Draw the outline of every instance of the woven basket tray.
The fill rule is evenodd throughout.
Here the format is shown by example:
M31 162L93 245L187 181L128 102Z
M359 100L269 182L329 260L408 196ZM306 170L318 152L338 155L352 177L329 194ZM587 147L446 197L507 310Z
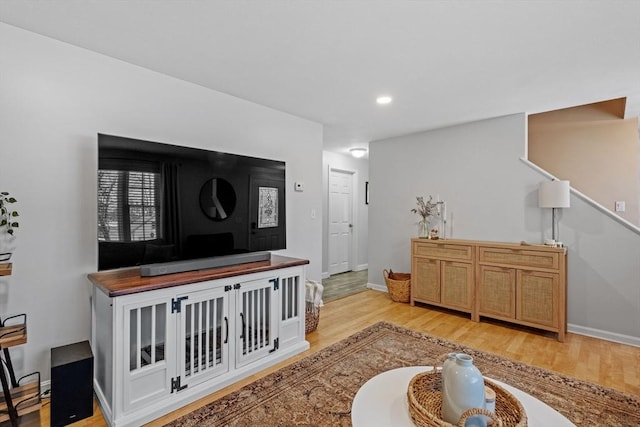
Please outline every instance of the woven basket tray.
M441 419L442 395L441 388L442 376L440 371L434 370L422 373L413 377L408 386L407 395L410 415L417 427L456 427ZM490 387L496 394L495 412L492 417L495 422L489 425L508 427L527 427L527 416L521 403L510 393L500 386L485 378L485 386ZM488 412L478 409L471 409L463 415L458 426L463 426L467 416L478 414L489 414Z
M411 276L410 273L397 273L384 269L383 274L391 300L395 302L407 303L410 302L410 289L411 291L410 280Z

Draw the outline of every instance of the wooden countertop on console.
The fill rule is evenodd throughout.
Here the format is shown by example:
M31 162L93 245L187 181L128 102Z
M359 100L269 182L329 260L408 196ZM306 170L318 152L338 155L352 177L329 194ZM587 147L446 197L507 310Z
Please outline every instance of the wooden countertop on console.
M412 238L411 241L419 242L423 242L435 244L446 244L469 245L474 245L481 246L485 245L493 247L502 247L512 249L526 250L531 247L532 249L552 252L562 252L566 253L567 248L562 246L562 248L540 244L523 242L517 243L473 240L455 239L445 239L441 238L437 239L415 238Z
M309 264L308 260L294 258L275 255L271 255L271 260L229 266L212 269L201 270L178 273L149 277L140 277L140 268L136 267L127 269L106 271L88 274L88 278L93 284L101 289L111 297L115 297L193 283L242 275L259 272Z

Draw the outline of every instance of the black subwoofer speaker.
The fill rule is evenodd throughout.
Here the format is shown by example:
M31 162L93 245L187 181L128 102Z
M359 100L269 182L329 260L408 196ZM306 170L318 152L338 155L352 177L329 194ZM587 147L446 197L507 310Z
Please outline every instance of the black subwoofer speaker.
M51 388L50 411L51 427L62 427L93 415L93 355L88 341L81 342L51 349Z

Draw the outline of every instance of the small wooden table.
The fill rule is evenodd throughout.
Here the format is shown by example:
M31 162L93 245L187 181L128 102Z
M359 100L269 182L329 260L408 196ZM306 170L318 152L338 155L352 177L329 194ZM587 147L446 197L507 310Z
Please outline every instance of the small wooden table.
M353 400L351 415L353 427L358 427L415 426L408 411L407 390L410 380L419 373L434 369L430 366L415 366L394 369L382 373L368 380L359 390ZM507 384L491 379L494 382L513 394L522 404L526 411L529 427L541 427L552 426L556 427L575 426L569 420L549 406L530 395Z

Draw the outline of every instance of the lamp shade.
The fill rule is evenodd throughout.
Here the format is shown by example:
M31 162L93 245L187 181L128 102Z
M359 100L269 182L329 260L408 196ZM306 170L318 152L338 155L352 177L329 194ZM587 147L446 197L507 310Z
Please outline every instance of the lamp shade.
M569 181L553 180L555 181L547 181L540 184L538 191L539 208L566 208L570 207L570 185Z

